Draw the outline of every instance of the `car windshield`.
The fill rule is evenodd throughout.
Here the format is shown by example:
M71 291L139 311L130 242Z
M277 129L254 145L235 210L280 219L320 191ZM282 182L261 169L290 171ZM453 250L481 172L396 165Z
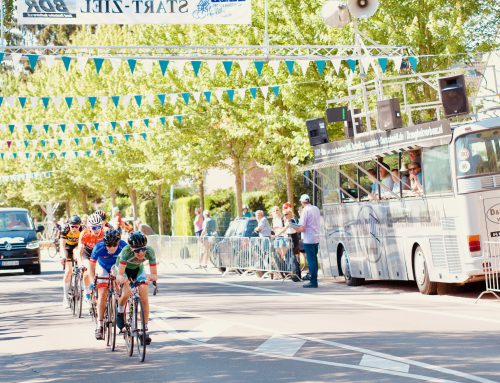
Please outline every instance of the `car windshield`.
M0 231L10 231L29 230L33 230L33 225L31 220L26 212L18 211L13 212L0 212Z
M495 173L498 173L500 168L500 128L485 131L472 133L457 138L455 146L456 150L456 165L458 177L467 176L472 176Z

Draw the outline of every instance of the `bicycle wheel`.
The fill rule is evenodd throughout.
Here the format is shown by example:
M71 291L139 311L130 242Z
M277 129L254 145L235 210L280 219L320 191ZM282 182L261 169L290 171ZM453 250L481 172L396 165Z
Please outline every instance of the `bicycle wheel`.
M93 320L95 325L97 325L98 319L97 305L98 293L97 289L93 289L91 293L90 304L90 312L91 320ZM83 294L83 289L82 291L82 296Z
M125 311L126 313L124 332L124 336L128 354L129 356L133 356L134 342L134 333L135 329L133 319L132 321L133 315L133 300L129 299L127 303L127 307Z
M138 354L141 362L144 362L146 353L146 331L144 319L144 311L141 302L139 298L134 298L134 319L136 331L135 332L137 347Z
M112 316L111 314L111 325L112 329L111 338L111 351L114 351L116 347L116 336L117 332L116 315L118 308L117 306L118 304L116 299L113 294L112 298L113 314Z
M83 297L83 280L82 276L79 276L77 280L78 281L78 285L76 290L77 302L77 306L78 318L80 318L82 317Z
M108 296L106 308L106 312L104 318L104 334L107 346L110 346L111 344L113 333L113 324L115 321L115 310L114 302L112 296L113 295L108 294Z
M76 316L78 315L79 307L80 307L81 299L82 298L80 294L81 287L80 286L80 280L77 273L76 275L75 273L75 278L74 283L72 288L72 292L73 298L72 296L73 304L73 315Z
M74 288L73 275L72 275L70 280L70 284L69 288L67 292L67 298L69 302L70 309L73 315L74 315L75 311L74 291Z

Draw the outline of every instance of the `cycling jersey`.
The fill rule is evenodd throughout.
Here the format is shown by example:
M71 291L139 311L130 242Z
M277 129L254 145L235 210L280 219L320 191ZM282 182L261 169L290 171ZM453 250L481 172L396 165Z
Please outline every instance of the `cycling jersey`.
M126 269L132 270L143 269L143 263L148 259L150 267L156 265L156 258L154 250L151 246L146 246L146 252L145 256L143 260L138 260L135 255L130 246L128 244L121 252L116 262L116 266L122 265L126 265Z
M103 240L104 232L102 228L99 233L100 234L95 235L91 229L92 228L85 228L82 232L80 238L80 242L84 245L85 249L91 252L92 250L98 242Z
M114 254L109 254L106 248L104 241L101 241L96 244L92 251L90 262L97 263L109 273L111 269L116 262L116 261L124 247L128 245L124 240L119 240L118 247Z
M64 241L65 246L74 246L78 245L78 241L81 233L84 229L85 228L84 226L80 226L78 230L75 234L71 229L69 224L65 224L61 230L61 237Z

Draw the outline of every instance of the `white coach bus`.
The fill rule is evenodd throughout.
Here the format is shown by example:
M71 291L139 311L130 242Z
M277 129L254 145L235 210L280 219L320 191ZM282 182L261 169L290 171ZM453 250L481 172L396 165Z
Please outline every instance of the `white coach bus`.
M465 283L483 279L483 242L500 239L500 116L479 122L464 123L451 127L447 120L431 122L400 129L361 134L351 139L323 144L314 148L315 162L311 168L317 172L322 199L323 234L320 249L321 264L325 275L345 277L348 285L359 285L365 280L415 280L422 294L436 294L438 283ZM404 172L416 163L421 163L421 189L408 183ZM381 178L395 168L401 171L393 176L400 189L392 187ZM406 191L411 185L415 189Z

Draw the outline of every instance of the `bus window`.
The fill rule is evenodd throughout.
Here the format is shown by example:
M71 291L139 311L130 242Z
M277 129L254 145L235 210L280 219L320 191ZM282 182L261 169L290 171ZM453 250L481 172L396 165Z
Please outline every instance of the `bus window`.
M345 203L350 202L356 202L358 197L358 188L356 183L357 175L357 167L353 164L349 164L345 165L340 166L341 173L340 177L341 197L341 201Z
M481 132L471 133L457 138L455 146L456 152L456 165L458 177L467 176L473 176L485 174L498 173L500 166L500 129L494 129Z
M452 192L452 187L450 161L449 147L448 144L431 148L425 148L424 151L422 164L424 191L427 194L435 193Z
M328 167L321 170L321 174L322 186L323 202L324 204L331 203L339 203L339 175L337 171L336 171L334 167Z

